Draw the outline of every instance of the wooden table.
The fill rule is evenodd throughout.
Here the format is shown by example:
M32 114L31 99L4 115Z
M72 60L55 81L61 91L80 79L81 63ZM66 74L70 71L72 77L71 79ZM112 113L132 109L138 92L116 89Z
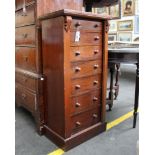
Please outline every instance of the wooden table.
M109 111L112 108L114 99L116 99L118 95L119 89L118 79L119 77L119 68L121 63L130 64L135 64L137 66L136 71L135 91L134 111L133 116L134 114L133 127L134 129L136 126L136 122L138 106L139 94L139 49L137 48L118 48L116 49L109 49L108 57L108 63L110 71L110 89L108 98L107 102L109 106ZM113 81L113 80L115 69L116 67L116 82L114 86Z

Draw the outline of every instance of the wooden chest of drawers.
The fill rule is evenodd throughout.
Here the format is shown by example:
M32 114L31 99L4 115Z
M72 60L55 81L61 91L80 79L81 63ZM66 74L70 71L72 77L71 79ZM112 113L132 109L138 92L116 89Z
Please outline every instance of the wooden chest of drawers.
M39 23L37 22L36 9L36 1L32 0L16 0L16 10L15 17L16 15L15 28L16 26L15 33L16 37L15 38L15 42L16 46L15 51L16 73L15 81L16 83L16 104L25 108L31 112L35 118L38 132L41 133L42 131L44 121L43 102L43 93L42 89L43 85L43 79L41 63L41 51L39 50L41 45L40 42L40 38L39 38L41 30Z
M62 10L55 13L40 17L42 29L42 45L43 67L43 73L46 83L44 86L45 98L46 103L45 106L45 135L51 139L57 144L64 149L67 150L96 135L104 131L106 126L105 117L105 105L106 89L107 67L107 19L100 16L69 10Z

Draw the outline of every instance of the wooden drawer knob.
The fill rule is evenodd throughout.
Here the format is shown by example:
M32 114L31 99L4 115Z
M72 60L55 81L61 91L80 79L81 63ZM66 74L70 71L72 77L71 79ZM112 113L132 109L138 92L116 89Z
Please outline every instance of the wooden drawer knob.
M97 24L94 25L95 29L96 28L100 26Z
M80 85L76 85L75 87L76 89L80 89L81 86Z
M95 86L97 83L98 85L98 81L96 80L93 82Z
M75 67L75 72L77 72L81 71L81 68L79 67Z
M95 36L94 39L95 40L99 40L101 38L99 36Z
M76 27L81 26L81 23L79 22L78 21L75 25Z
M98 118L98 115L97 114L93 114L93 118Z
M82 125L81 124L78 120L78 122L76 122L76 126L78 127Z
M26 97L26 96L23 92L22 97L24 100Z
M94 50L94 54L98 54L99 52L99 50Z
M100 65L96 64L94 65L94 69L97 69L99 66Z
M80 55L80 51L76 51L75 54L75 56L79 56Z
M27 79L25 78L22 79L24 80L22 81L27 82Z
M75 107L80 107L82 105L79 103L74 104L77 106Z
M24 59L27 63L28 59L28 56L24 56Z
M23 36L22 34L23 38L27 38L28 34L23 34Z
M94 96L93 101L97 101L98 99L99 98L95 97Z

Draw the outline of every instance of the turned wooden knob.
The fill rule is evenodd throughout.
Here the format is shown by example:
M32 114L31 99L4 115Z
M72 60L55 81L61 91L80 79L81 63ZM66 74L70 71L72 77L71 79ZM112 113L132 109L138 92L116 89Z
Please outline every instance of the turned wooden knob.
M26 96L23 92L22 97L24 100L26 97Z
M94 69L97 69L99 66L100 65L96 64L94 65Z
M78 21L75 25L76 27L81 26L81 23L79 22Z
M79 56L80 55L80 51L76 51L75 54L75 56Z
M22 34L23 38L27 38L28 34L23 34L23 36Z
M81 68L79 67L75 67L75 72L77 72L81 71Z
M27 82L27 79L25 78L22 79L24 80L22 81Z
M94 96L93 101L97 101L98 99L99 98L95 97Z
M94 25L95 29L96 28L100 26L97 24Z
M96 80L93 82L95 86L97 83L98 85L98 81Z
M78 127L82 125L81 124L78 120L78 122L76 122L76 126Z
M82 105L79 103L74 104L77 106L75 107L80 107Z
M99 50L94 50L94 54L98 54L99 52Z
M80 85L76 85L75 87L76 89L80 89L81 86Z
M94 38L95 40L99 40L100 37L99 36L95 36Z
M97 114L93 114L93 118L97 118L99 116Z

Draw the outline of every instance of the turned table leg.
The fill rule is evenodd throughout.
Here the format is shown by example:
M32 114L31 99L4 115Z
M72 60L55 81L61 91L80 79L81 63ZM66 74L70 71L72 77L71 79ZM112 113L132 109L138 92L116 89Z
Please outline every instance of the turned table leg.
M120 64L116 64L116 76L115 89L115 93L114 94L115 98L113 99L117 99L117 98L119 91L119 78L120 68Z
M111 67L110 68L110 86L109 97L110 103L108 104L109 106L109 111L113 110L112 109L114 97L113 86L113 80L115 69L113 66Z
M139 63L137 63L136 66L137 66L136 73L136 78L135 91L135 96L134 107L134 111L133 116L134 114L133 124L133 128L137 127L136 126L137 114L138 107L139 95Z

